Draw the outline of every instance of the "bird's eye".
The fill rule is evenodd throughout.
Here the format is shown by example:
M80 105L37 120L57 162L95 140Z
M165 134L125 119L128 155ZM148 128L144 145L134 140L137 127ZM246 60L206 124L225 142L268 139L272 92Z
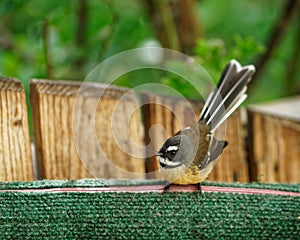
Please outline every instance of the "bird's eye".
M166 152L171 154L174 155L177 153L178 149L178 147L176 146L169 146L166 150Z
M177 151L176 150L172 150L167 152L172 155L176 155Z

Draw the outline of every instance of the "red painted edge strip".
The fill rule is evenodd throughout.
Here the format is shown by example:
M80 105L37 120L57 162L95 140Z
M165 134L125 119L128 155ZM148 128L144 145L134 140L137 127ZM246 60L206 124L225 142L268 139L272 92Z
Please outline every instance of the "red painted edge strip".
M102 187L74 187L58 188L36 189L16 189L0 190L0 192L10 192L33 193L64 193L68 192L77 193L83 192L84 193L109 192L131 192L138 193L153 192L162 193L164 189L164 185L143 185L141 186L124 186ZM202 192L223 192L227 193L248 194L262 194L277 195L296 196L300 196L300 193L296 192L292 192L279 190L275 190L252 188L226 187L209 186L202 186ZM193 192L197 191L196 186L188 185L184 186L176 185L170 187L169 192Z

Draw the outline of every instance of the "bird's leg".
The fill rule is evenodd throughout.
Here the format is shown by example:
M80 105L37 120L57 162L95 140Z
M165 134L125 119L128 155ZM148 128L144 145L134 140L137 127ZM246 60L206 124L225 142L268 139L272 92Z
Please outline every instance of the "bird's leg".
M163 191L164 193L169 192L170 186L169 182L168 184L164 186L164 190Z
M200 181L197 185L197 192L201 194L199 195L202 195L202 192L201 183Z

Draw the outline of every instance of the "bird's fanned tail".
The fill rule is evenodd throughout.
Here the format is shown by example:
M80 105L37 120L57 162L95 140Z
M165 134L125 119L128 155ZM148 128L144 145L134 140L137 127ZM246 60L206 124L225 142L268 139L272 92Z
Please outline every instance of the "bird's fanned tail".
M250 81L255 71L255 67L252 65L242 67L236 60L231 60L227 65L222 73L219 83L217 87L214 91L210 93L208 98L201 112L199 121L204 122L205 124L210 126L211 131L215 130L234 112L247 97L246 90L247 92L247 85Z

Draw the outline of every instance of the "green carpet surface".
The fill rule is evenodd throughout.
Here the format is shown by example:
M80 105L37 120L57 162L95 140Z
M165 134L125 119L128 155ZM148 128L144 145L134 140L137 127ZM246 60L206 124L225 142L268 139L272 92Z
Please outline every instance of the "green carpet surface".
M96 187L106 186L158 184L162 181L79 180L81 181L41 181L22 183L0 183L0 239L299 239L300 233L300 196L286 196L255 194L209 193L200 194L196 193L171 192L167 193L142 193L88 192L24 192L4 191L8 189L38 189L76 187ZM204 185L246 187L273 189L299 192L299 184L240 184L204 183Z

